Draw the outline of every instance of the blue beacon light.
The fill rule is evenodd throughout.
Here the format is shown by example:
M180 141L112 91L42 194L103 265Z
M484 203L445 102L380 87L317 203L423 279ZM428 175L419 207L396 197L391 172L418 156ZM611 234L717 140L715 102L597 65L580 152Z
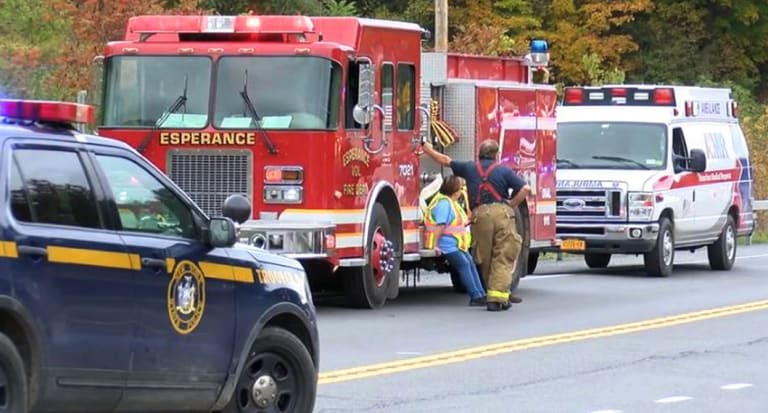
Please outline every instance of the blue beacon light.
M531 62L537 66L547 66L549 59L549 50L548 41L541 39L534 39L530 41L529 46Z

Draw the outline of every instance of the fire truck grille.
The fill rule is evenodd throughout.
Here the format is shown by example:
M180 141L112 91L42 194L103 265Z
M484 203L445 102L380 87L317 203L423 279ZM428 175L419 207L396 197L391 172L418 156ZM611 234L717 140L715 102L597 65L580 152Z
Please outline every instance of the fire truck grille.
M556 213L558 218L594 219L595 218L619 218L622 214L622 192L617 190L557 190L557 208Z
M168 176L196 202L205 213L210 216L221 216L221 207L227 196L234 194L241 194L251 199L252 158L250 151L199 151L178 150L169 152L167 164Z

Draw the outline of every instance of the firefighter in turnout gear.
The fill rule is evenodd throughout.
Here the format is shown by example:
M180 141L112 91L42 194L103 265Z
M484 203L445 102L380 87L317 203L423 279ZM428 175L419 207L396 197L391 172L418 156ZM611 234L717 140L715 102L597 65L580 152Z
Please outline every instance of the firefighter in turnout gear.
M434 196L427 209L424 220L426 228L425 248L436 250L445 257L454 272L458 274L470 297L469 306L481 306L486 305L486 299L477 268L469 251L471 236L469 227L469 220L459 201L463 194L464 179L453 175L445 178L439 192Z
M473 256L478 266L487 291L487 310L492 311L509 310L511 302L518 303L523 300L511 295L510 291L514 268L522 248L522 239L516 230L516 209L526 198L530 191L528 185L510 168L498 163L499 145L495 140L485 140L480 144L477 161L458 162L438 152L427 141L423 144L424 152L439 164L446 167L450 166L454 175L466 178L472 213L471 227ZM507 196L511 192L511 199Z

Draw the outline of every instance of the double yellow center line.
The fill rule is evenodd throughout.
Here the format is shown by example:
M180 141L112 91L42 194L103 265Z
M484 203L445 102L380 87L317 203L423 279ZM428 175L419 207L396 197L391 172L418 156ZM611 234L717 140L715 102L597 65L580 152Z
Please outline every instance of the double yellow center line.
M319 384L329 384L356 380L408 371L457 363L525 350L604 337L614 336L656 329L762 310L768 310L768 300L760 300L737 305L722 307L629 323L557 334L510 341L495 344L472 347L456 351L445 352L399 360L325 372L319 374Z

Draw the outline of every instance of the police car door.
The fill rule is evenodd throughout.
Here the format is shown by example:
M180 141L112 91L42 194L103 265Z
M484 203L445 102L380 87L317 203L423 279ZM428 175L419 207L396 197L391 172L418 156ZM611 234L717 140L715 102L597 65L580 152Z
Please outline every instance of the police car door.
M10 205L0 219L3 228L6 253L12 244L16 257L9 266L14 275L13 294L38 325L44 371L41 377L47 385L45 400L62 410L77 409L86 405L97 411L110 411L120 398L129 363L130 347L135 328L134 285L137 274L118 234L105 228L107 223L97 201L105 199L86 154L78 151L83 147L75 142L67 143L50 139L43 141L26 138L8 140L1 158L3 185L9 185Z
M113 196L117 207L114 213L128 251L140 256L142 268L136 282L136 299L139 306L139 325L127 388L119 408L141 410L162 398L167 404L181 410L212 405L230 366L235 327L234 284L228 274L228 257L225 250L213 250L201 241L199 212L195 211L170 183L168 179L145 161L126 151L118 150L112 151L104 150L93 153L94 163L100 167L108 187L104 191Z

